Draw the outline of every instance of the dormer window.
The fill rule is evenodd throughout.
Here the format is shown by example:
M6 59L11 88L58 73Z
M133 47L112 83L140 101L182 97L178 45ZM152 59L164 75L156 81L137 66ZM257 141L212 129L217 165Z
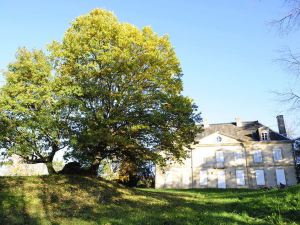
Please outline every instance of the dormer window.
M260 141L269 141L270 139L270 132L269 128L268 128L264 126L263 126L258 129L259 137Z
M261 134L261 140L264 141L268 141L269 139L269 133L267 131L263 131Z

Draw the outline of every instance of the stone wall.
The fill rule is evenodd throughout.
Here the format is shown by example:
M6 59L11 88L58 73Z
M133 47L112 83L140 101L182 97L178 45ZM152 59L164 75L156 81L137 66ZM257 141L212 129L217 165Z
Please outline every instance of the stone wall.
M16 155L13 155L10 159L11 164L7 165L0 165L0 176L31 176L48 175L48 170L45 164L43 163L31 164L27 164L23 162L21 158Z

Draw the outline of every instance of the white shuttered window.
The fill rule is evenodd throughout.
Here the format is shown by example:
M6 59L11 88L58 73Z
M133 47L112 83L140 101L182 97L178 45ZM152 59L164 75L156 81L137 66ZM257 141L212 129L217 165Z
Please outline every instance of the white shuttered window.
M224 161L224 156L223 151L217 151L216 154L216 162L219 163L223 163Z
M276 149L273 150L273 155L274 161L278 161L282 160L282 152L280 148Z
M280 185L280 183L286 185L286 181L284 169L276 169L276 175L277 185Z
M225 171L223 170L219 170L218 173L218 188L226 188L226 184Z
M257 150L253 152L253 159L255 163L261 163L262 161L262 154L261 150Z
M244 186L245 184L245 177L244 170L236 170L236 181L238 186Z
M256 184L259 185L265 185L265 181L264 170L257 170L255 171L256 177Z
M241 151L238 151L234 152L235 161L239 161L243 159L244 159L243 152Z
M205 186L207 185L208 181L208 175L207 170L201 170L199 175L200 177L200 185Z

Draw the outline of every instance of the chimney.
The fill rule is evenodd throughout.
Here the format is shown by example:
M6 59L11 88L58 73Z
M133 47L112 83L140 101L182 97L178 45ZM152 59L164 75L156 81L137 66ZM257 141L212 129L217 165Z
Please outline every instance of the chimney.
M237 127L242 127L242 122L240 118L241 117L237 117L235 118L236 124Z
M286 131L284 119L283 115L278 115L277 117L278 129L279 133L284 136L286 137L287 136L287 132Z

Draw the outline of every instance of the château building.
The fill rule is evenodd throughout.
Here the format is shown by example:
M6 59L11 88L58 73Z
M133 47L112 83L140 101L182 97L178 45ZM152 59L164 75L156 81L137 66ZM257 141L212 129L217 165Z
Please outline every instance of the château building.
M210 124L204 123L203 126L204 131L196 136L196 144L192 146L189 157L184 160L183 163L171 162L164 168L156 167L156 188L247 188L270 187L280 186L280 184L289 186L297 184L297 180L295 166L295 156L293 146L293 140L289 139L287 136L283 115L277 116L278 128L278 132L273 130L257 121L251 121L245 122L237 118L235 122L228 123Z

